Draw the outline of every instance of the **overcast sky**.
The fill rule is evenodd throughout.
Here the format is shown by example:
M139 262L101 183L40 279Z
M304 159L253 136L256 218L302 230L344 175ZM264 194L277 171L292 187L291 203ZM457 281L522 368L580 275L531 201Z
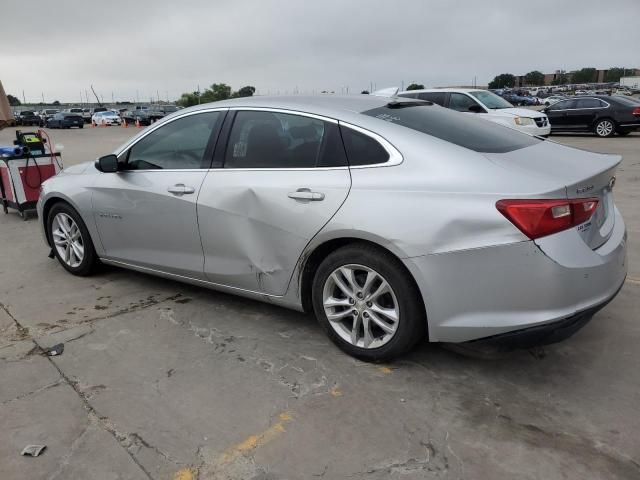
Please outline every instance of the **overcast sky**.
M640 67L640 0L618 0L611 2L592 0L477 1L393 0L251 0L106 0L98 1L76 0L2 0L0 7L0 77L7 92L33 102L42 100L79 101L91 84L105 100L145 100L152 95L175 100L181 93L224 81L236 89L244 85L254 85L260 94L311 93L326 90L358 92L374 83L380 88L418 82L430 86L471 84L475 75L479 85L484 85L500 72L523 74L534 69L546 72L590 66L603 69L612 66Z

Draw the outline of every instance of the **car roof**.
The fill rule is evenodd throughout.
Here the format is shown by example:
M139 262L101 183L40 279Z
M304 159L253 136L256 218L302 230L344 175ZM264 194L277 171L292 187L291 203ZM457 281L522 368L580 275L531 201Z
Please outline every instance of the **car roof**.
M435 92L458 93L468 93L480 91L489 91L484 89L476 88L458 88L449 87L445 88L435 88L427 89L411 90L400 92L400 94L405 93L411 93Z
M204 104L180 110L171 115L178 114L182 115L189 112L217 107L269 108L291 110L309 113L313 113L331 118L346 120L365 111L384 106L391 102L410 102L416 100L396 97L384 97L363 94L345 96L337 95L297 96L257 96L245 97Z

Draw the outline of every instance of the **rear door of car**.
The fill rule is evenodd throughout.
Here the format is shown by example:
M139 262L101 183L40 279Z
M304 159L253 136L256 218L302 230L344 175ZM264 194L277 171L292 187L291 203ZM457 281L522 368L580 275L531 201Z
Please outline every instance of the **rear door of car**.
M579 98L575 100L575 104L572 109L567 110L567 124L575 127L579 129L586 129L591 127L604 109L609 105L596 98Z
M198 201L198 219L204 256L204 271L207 279L213 283L270 295L281 295L285 293L297 262L307 244L338 210L347 197L351 184L351 178L337 121L305 113L263 108L248 109L236 108L231 111L225 122L222 135L215 152L213 167L205 178Z

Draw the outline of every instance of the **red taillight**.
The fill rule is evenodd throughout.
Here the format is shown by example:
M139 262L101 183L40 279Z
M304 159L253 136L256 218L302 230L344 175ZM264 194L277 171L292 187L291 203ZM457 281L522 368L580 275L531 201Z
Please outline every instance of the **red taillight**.
M534 239L562 231L581 224L590 219L598 206L598 198L587 198L585 199L561 200L529 200L511 199L501 200L496 203L496 208L510 221L530 239Z
M636 107L632 112L633 115L636 116L640 116L640 107Z

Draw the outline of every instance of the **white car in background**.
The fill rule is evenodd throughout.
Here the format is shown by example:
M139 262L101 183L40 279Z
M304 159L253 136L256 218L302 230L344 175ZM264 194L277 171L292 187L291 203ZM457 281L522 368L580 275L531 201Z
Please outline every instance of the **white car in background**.
M415 98L430 101L441 106L461 112L478 115L478 117L500 124L531 135L546 136L550 135L550 125L546 114L532 109L517 108L501 97L487 90L473 89L442 88L406 91L398 93L399 97Z
M568 99L568 97L567 96L559 95L552 95L541 100L542 104L546 106L549 106L554 104L560 101Z
M122 121L119 115L112 111L101 111L103 112L98 112L93 115L91 120L94 124L98 126L105 125L120 125Z

